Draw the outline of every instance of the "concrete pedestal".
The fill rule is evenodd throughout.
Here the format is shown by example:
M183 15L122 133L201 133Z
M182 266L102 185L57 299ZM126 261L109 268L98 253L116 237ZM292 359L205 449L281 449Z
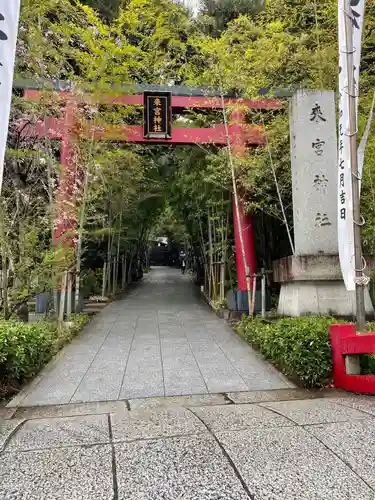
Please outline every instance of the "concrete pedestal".
M338 255L301 255L286 257L273 263L275 281L281 283L278 311L279 316L290 316L295 317L307 315L329 315L352 318L355 314L355 292L348 292L341 277L341 273ZM368 290L365 290L366 315L373 316L374 311Z
M294 238L294 255L274 262L274 273L275 281L281 283L281 289L278 311L281 316L328 315L352 318L355 314L355 292L348 292L343 282L338 253L338 182L335 95L332 91L317 92L300 89L296 92L290 102L290 124ZM373 309L368 290L366 290L366 313L373 316Z

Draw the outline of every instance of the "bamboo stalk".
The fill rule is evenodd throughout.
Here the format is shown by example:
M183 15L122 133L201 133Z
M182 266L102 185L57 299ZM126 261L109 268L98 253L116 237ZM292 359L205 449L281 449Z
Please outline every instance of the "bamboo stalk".
M2 251L3 263L2 278L3 300L3 307L4 315L5 319L9 319L9 310L8 283L8 276L7 257L6 252Z
M9 318L9 307L8 284L8 254L6 242L5 237L5 229L4 208L3 205L0 209L0 242L2 262L2 277L3 299L3 308L5 320Z
M126 258L124 255L122 258L122 290L124 290L126 285Z
M108 262L104 261L103 268L102 289L102 297L105 297L106 292L107 274L107 263Z
M266 277L265 270L263 267L261 270L262 275L261 278L261 312L262 318L265 318L266 314Z
M117 242L116 262L116 266L115 278L114 280L117 287L118 281L119 270L120 254L120 246L121 238L122 222L123 212L122 214L123 208L123 201L121 204L121 208L120 219L118 235Z
M252 289L251 312L251 316L254 316L255 312L255 305L256 293L257 277L258 276L254 275L252 285Z
M213 254L212 243L211 222L210 212L208 208L208 226L209 258L209 274L208 291L208 295L210 300L212 299L212 295L213 275Z
M80 213L80 218L78 232L78 237L76 255L76 269L75 290L75 294L74 309L76 313L78 311L79 299L80 295L81 275L82 253L82 245L85 217L86 203L88 187L89 173L88 168L85 169L84 182L83 195L81 208Z
M111 272L112 244L112 215L110 205L109 207L109 213L108 218L109 230L107 246L107 288L109 295L111 292ZM111 191L110 194L111 196Z
M72 275L69 271L67 274L67 319L69 320L71 316L72 310ZM74 304L75 309L76 313L78 310L78 303Z
M116 258L114 259L113 260L113 270L112 268L113 274L112 289L112 293L115 294L116 292L117 285L116 280L116 272L117 262Z
M62 325L64 320L65 307L66 293L67 285L68 273L69 272L65 271L62 277L61 285L60 304L59 317L59 321L60 325Z
M111 292L111 282L112 264L111 259L107 260L107 288L109 295Z
M127 280L127 284L130 285L131 283L131 274L132 266L134 258L134 248L131 253L131 255L129 261L129 266Z
M203 233L202 222L201 218L199 218L199 226L200 230L199 237L200 235L201 253L203 261L204 271L204 287L205 291L207 290L207 286L205 286L209 283L207 281L209 278L209 272L208 268L206 252Z

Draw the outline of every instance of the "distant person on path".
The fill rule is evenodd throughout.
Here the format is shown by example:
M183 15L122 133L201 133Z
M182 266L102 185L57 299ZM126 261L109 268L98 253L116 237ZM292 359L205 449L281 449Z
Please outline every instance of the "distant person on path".
M186 268L186 256L183 250L182 252L181 250L180 255L181 273L184 274L185 274Z

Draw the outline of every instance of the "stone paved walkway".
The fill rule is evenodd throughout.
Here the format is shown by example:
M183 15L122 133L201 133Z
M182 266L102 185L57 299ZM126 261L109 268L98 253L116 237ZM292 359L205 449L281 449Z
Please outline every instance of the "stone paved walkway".
M188 276L182 276L178 270L166 268L156 268L132 291L123 299L112 303L99 314L82 334L63 350L56 360L49 365L36 380L12 401L9 406L28 406L116 400L144 397L217 393L256 390L283 389L291 386L278 372L261 358L221 320L213 314L198 293Z
M0 500L290 500L375 500L375 398L350 396L331 391L314 394L294 389L164 398L151 398L105 403L90 403L28 408L20 408L5 420L0 419Z
M190 279L172 270L160 269L154 271L127 297L108 306L72 344L23 392L5 408L0 407L0 500L360 500L375 500L375 398L354 396L332 390L309 392L289 387L286 381L216 317L196 294Z

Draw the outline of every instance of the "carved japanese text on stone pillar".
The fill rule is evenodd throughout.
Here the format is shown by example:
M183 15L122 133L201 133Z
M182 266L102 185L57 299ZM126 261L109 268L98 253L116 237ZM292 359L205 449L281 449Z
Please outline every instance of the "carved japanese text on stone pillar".
M296 255L337 254L337 162L336 118L335 113L334 92L329 91L321 92L300 90L295 93L290 104L291 163L292 169L293 201L295 248Z

